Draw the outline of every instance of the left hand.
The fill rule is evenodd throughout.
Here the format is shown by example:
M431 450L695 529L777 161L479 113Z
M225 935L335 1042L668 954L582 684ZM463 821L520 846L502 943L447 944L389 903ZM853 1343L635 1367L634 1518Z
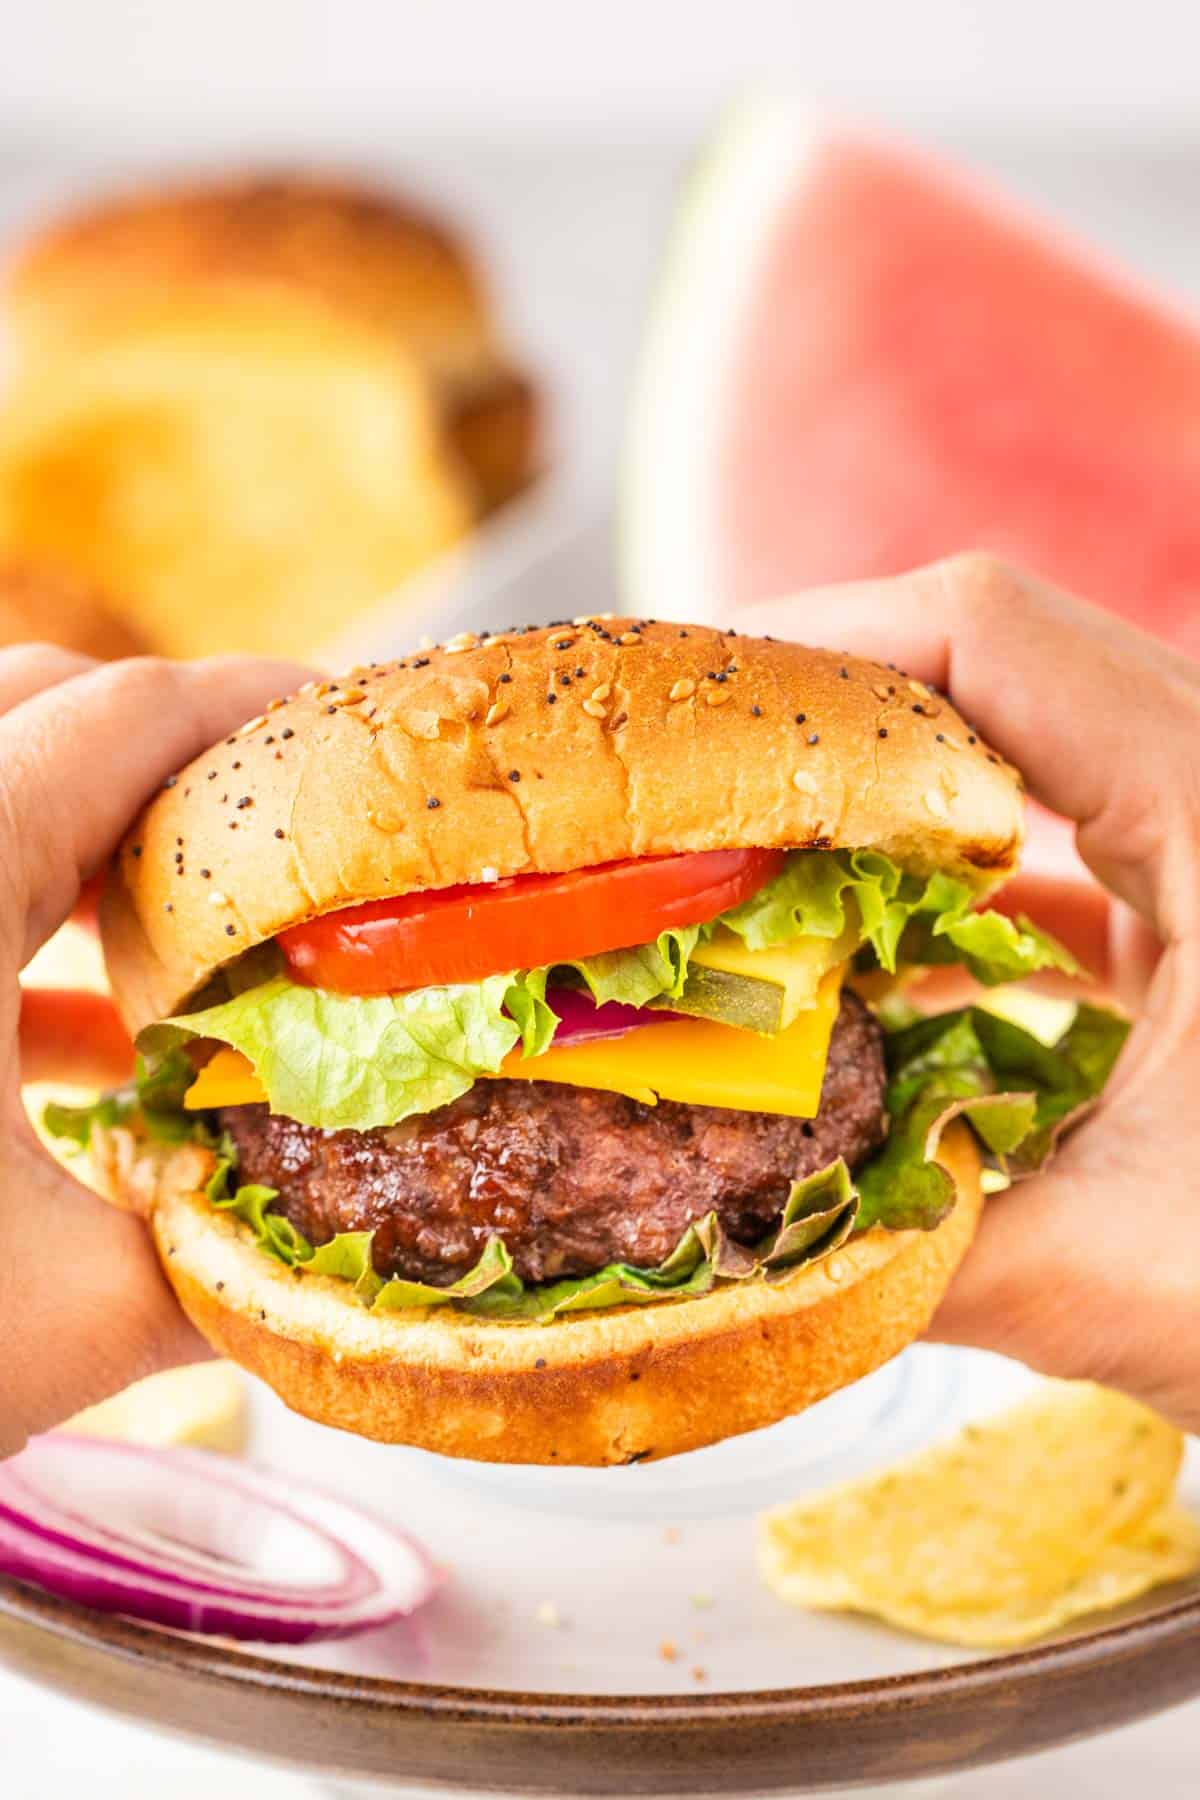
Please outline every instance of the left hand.
M39 1144L21 1102L21 1077L103 1082L127 1075L128 1044L109 1022L103 1030L71 1028L64 999L39 995L23 1011L18 972L74 909L84 882L103 867L133 815L173 771L264 706L272 695L292 690L305 675L292 665L226 657L186 665L145 658L105 665L46 645L24 645L0 654L0 1160L0 1457L17 1451L27 1438L156 1370L208 1354L177 1306L141 1222L107 1206L55 1162Z

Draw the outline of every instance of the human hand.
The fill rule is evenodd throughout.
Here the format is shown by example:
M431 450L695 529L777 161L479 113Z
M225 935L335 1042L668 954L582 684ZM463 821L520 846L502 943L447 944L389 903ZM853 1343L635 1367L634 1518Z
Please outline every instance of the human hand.
M106 1001L79 996L70 1014L61 997L39 996L23 1009L18 972L75 907L83 882L104 864L130 819L173 770L255 712L275 693L290 691L303 676L291 665L226 658L185 665L145 658L106 665L42 644L0 652L0 1179L0 1457L12 1453L31 1435L158 1369L209 1354L176 1305L140 1220L109 1208L53 1161L37 1141L21 1102L21 1075L103 1082L126 1076L129 1045L114 1031Z
M1051 1376L1093 1379L1138 1396L1186 1428L1200 1430L1200 762L1200 667L1101 611L1023 577L986 555L968 555L893 580L825 590L747 610L738 627L817 641L890 661L945 691L987 739L1024 772L1035 797L1076 823L1078 849L1106 893L1044 878L1017 879L1003 894L1066 940L1105 988L1136 1013L1137 1021L1100 1108L1065 1144L1044 1173L990 1202L972 1249L936 1316L932 1337L1006 1353Z

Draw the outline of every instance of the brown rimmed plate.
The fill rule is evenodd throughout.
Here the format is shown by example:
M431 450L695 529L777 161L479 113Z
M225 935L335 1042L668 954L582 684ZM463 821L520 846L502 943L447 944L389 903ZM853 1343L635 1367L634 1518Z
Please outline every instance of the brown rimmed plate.
M625 1472L485 1470L324 1434L257 1397L255 1455L280 1467L317 1471L322 1481L410 1523L451 1566L442 1593L415 1623L351 1643L271 1656L137 1626L0 1581L0 1660L62 1693L216 1744L351 1778L524 1794L746 1794L808 1790L945 1773L1052 1747L1150 1714L1200 1693L1200 1581L1170 1589L1041 1647L1005 1657L968 1658L852 1618L795 1613L765 1594L753 1576L750 1517L761 1505L891 1452L1004 1401L1025 1379L991 1360L922 1350L801 1420L695 1457ZM1189 1464L1184 1497L1200 1502L1200 1472Z

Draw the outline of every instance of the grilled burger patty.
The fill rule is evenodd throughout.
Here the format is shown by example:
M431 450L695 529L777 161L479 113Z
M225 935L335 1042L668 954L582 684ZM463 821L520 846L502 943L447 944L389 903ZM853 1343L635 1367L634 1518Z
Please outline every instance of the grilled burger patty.
M223 1109L219 1121L236 1142L239 1179L279 1189L279 1209L316 1245L343 1231L371 1230L376 1271L447 1286L474 1264L492 1236L504 1239L519 1275L530 1283L587 1274L614 1260L650 1268L669 1256L690 1223L715 1210L732 1239L753 1244L776 1223L792 1180L816 1171L841 1155L854 1169L885 1137L883 1033L857 997L846 992L833 1030L818 1116L813 1121L663 1101L652 1108L617 1094L544 1082L481 1080L455 1102L433 1113L369 1132L321 1130L270 1114L262 1104Z

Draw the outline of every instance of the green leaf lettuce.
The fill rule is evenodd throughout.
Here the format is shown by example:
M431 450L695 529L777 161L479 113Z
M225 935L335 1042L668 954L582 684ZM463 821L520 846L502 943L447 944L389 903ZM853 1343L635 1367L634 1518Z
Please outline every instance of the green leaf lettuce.
M173 1052L189 1038L214 1038L241 1052L253 1065L275 1111L309 1125L370 1130L443 1107L470 1088L478 1076L496 1073L505 1056L520 1042L528 1055L547 1048L557 1021L545 1001L545 971L523 975L498 975L473 984L420 989L396 995L357 997L299 985L281 973L218 1004L147 1028L138 1043L150 1059Z
M86 1105L70 1106L56 1102L48 1103L43 1112L43 1123L50 1134L85 1150L89 1143L93 1125L116 1126L137 1114L147 1135L163 1141L182 1141L196 1136L200 1122L183 1111L183 1096L195 1078L195 1070L180 1050L153 1060L138 1056L134 1080Z
M995 911L972 912L973 892L966 883L939 872L925 879L907 873L878 851L793 852L781 873L744 904L725 914L720 922L740 936L750 949L766 949L802 934L837 939L856 914L864 937L882 968L894 973L899 963L962 963L984 985L998 985L1050 967L1075 975L1080 969L1067 951L1025 919L1015 922Z

